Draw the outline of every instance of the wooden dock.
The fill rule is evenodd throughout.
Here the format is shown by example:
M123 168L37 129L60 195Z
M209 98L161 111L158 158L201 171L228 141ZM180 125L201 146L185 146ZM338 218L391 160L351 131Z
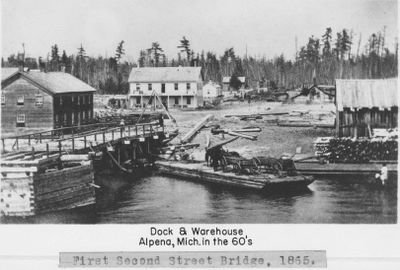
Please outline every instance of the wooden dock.
M239 175L229 172L215 171L210 167L207 166L203 163L187 163L172 161L156 161L156 165L160 173L185 179L190 180L219 184L228 186L245 188L249 189L267 191L279 189L293 189L305 187L313 182L313 178L300 175L294 176L285 176L281 177L276 175L270 174L246 175Z
M57 211L95 204L94 163L99 162L100 166L96 168L109 167L103 165L116 164L116 167L124 169L122 165L129 159L133 165L136 159L143 159L152 155L152 151L158 147L170 135L156 122L114 127L102 127L98 129L64 135L53 130L7 138L2 138L2 155L0 159L2 186L0 196L1 200L0 207L1 216L27 216L52 211ZM100 160L95 158L100 156Z

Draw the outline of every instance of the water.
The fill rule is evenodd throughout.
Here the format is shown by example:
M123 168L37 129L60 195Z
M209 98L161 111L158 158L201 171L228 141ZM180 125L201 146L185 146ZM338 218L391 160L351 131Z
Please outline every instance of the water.
M397 217L397 189L379 189L375 186L363 183L318 179L305 190L296 193L267 195L249 190L234 189L159 176L149 176L134 180L133 176L102 176L98 181L104 186L98 194L97 205L89 208L42 215L27 219L18 219L6 222L27 223L126 223L130 224L145 223L396 223Z

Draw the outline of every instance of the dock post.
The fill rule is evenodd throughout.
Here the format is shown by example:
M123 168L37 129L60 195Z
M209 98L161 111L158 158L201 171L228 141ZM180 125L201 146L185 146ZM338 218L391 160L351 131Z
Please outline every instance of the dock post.
M123 127L120 127L120 138L124 137L123 136Z
M32 159L35 159L35 150L33 146L31 152L32 150Z
M31 135L28 135L28 144L30 147L31 143Z
M61 158L61 142L59 139L58 144L59 155Z
M4 153L5 151L5 140L4 139L0 139L2 140L2 147Z
M39 142L42 143L42 133L39 133Z
M139 126L135 125L135 136L139 135L138 134L138 127Z
M74 136L72 136L72 149L74 152L75 148L75 143Z
M145 125L143 123L142 127L143 131L143 135L145 135Z
M19 143L18 138L16 138L16 142L17 150L19 149Z
M112 129L112 140L114 140L114 129Z
M128 126L128 135L130 138L131 127L132 126Z
M46 150L47 158L49 158L49 145L50 144L46 143Z
M86 149L87 145L87 139L85 134L84 139L84 149Z
M97 142L97 133L95 133L94 136L95 141Z

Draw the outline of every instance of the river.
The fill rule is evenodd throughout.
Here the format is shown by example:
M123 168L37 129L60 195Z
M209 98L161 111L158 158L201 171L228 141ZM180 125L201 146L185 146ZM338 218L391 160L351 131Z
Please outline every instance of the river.
M132 176L113 175L100 177L98 181L102 186L98 193L96 206L85 209L76 210L40 215L33 218L12 220L12 223L87 223L91 224L104 223L130 224L145 223L297 223L396 223L397 217L397 188L391 189L380 189L364 182L318 179L310 185L308 190L296 193L267 195L249 190L235 189L160 176L147 176L136 179Z

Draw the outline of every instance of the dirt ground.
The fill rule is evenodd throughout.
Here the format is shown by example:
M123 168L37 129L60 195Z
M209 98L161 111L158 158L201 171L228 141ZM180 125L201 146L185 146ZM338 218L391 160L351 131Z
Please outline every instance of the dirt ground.
M314 154L313 141L318 137L334 136L334 128L296 127L277 126L276 121L287 121L289 120L306 121L314 124L319 123L329 123L333 125L335 108L333 104L287 104L264 102L249 103L224 104L220 109L216 110L183 111L175 110L170 111L177 121L179 130L183 134L190 130L201 119L211 113L215 118L208 125L219 124L221 128L233 130L251 126L258 126L263 130L258 133L248 133L246 134L257 135L258 139L254 141L241 138L225 146L226 150L235 151L246 157L263 156L268 156L279 157L283 154L296 154L296 148L301 147L301 156L306 155ZM193 154L195 158L200 160L204 159L204 151L206 140L206 134L212 136L209 129L205 128L193 139L192 143L199 143L200 147ZM282 113L286 112L290 114L282 115L271 115L265 116L261 119L247 121L241 120L237 117L224 117L227 115L258 114L267 113L278 113ZM227 134L224 139L231 138Z

